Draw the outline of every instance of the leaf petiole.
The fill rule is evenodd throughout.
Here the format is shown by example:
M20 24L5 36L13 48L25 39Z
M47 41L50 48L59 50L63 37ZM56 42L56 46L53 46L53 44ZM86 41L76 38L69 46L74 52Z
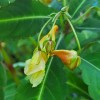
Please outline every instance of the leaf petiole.
M63 0L63 6L66 6L67 2L67 0Z
M48 20L47 21L43 26L39 33L38 39L38 43L41 37L41 35L44 29L51 20L53 18L51 18Z

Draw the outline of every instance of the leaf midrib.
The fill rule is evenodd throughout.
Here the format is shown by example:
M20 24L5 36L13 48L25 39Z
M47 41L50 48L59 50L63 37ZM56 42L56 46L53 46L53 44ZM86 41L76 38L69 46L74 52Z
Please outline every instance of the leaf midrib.
M90 62L81 57L81 59L90 65L98 71L100 72L100 69Z
M0 23L11 22L13 22L23 20L36 19L43 19L52 18L48 16L23 16L21 17L10 18L6 19L8 18L4 19L0 19Z
M88 93L85 91L81 89L81 88L69 81L67 81L67 84L71 86L79 91L83 93L89 97L90 97Z

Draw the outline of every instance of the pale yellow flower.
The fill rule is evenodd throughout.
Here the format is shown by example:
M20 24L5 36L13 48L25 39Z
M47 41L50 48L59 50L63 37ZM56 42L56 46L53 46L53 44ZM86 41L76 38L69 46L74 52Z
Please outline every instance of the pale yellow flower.
M32 59L27 60L25 66L26 64L24 71L24 72L28 77L28 78L33 85L33 87L35 87L40 84L44 76L45 72L45 65L48 58L47 58L46 54L42 51L38 51L36 50L33 55Z
M43 79L45 74L45 70L41 70L33 74L28 77L30 81L31 84L33 84L32 87L36 87L37 86L41 83Z
M53 50L54 49L55 35L55 34L58 30L58 26L56 25L55 25L46 36L43 37L39 42L39 48L37 47L34 52L33 55L32 59L27 60L25 66L24 72L27 76L30 81L31 85L32 83L34 88L35 87L41 83L45 74L45 65L49 56L49 52ZM43 51L41 51L37 50L39 49Z

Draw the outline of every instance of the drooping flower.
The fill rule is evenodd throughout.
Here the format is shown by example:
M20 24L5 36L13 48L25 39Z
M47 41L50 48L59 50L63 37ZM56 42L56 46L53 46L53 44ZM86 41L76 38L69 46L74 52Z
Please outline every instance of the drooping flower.
M81 60L76 51L72 50L54 50L52 53L52 55L55 55L61 59L62 61L68 68L72 70L79 66L79 65L81 61Z
M26 61L26 65L24 71L24 72L28 77L28 78L33 85L33 87L35 87L40 84L45 74L45 65L47 61L48 57L47 59L47 56L45 52L36 50L33 54L33 55L32 59L30 59Z

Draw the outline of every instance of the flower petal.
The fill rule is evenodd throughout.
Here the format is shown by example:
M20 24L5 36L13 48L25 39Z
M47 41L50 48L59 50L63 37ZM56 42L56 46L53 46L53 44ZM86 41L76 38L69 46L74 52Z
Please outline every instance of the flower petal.
M29 66L31 59L27 59L29 60L26 60L25 65L24 72L26 75L29 67Z
M44 57L43 56L45 55L41 54L44 52L39 51L35 52L35 54L33 56L31 60L26 61L25 71L24 71L26 75L30 75L37 72L41 70L44 70L45 68L45 62L46 64Z
M31 87L35 87L41 83L45 74L45 70L40 70L42 71L39 71L35 73L30 76L30 83L34 85Z

